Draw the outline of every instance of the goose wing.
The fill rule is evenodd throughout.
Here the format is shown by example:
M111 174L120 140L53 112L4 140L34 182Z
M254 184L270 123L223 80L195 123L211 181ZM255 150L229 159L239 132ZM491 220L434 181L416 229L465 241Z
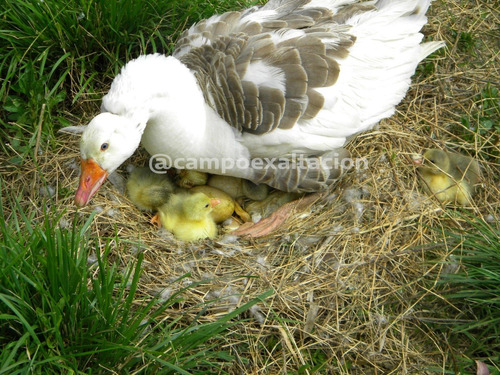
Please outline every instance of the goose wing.
M296 0L292 1L271 1L261 8L254 7L242 12L229 12L200 22L184 32L179 39L174 55L195 72L206 101L229 124L241 131L256 134L269 133L276 129L290 129L302 120L312 119L324 106L326 98L316 89L335 85L340 71L338 60L347 56L356 38L348 32L351 26L341 24L350 16L373 9L373 5L353 4L345 6L353 1L336 1L337 7L316 7L308 1Z

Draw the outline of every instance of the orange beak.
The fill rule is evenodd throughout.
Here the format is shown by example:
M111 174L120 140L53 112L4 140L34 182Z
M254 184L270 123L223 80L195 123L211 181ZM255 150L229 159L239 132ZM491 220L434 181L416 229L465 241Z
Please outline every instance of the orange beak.
M78 189L75 196L75 203L77 207L82 207L86 205L94 194L95 194L107 177L108 173L97 164L94 160L90 159L86 160L82 159L81 162L81 173L79 185Z

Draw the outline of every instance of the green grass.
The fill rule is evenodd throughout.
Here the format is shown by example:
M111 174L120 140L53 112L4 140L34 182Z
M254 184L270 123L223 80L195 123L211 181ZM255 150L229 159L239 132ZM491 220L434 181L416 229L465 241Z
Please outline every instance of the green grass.
M22 0L4 0L0 4L0 103L4 111L0 112L1 138L16 140L8 148L2 143L2 151L12 156L10 162L20 165L30 152L40 124L42 145L50 146L50 141L58 128L79 121L82 113L98 113L98 101L113 78L126 61L145 53L169 53L177 37L185 27L202 18L231 9L249 6L258 2L230 0L222 2L203 2L192 0L151 1L63 0L40 1Z
M126 374L140 370L146 373L188 373L191 369L215 371L234 359L229 350L221 349L223 340L221 333L237 323L236 317L271 293L266 293L212 323L182 323L177 319L163 320L166 309L170 309L182 299L182 291L174 294L166 301L141 297L137 290L141 272L142 254L138 254L137 261L123 271L110 258L110 252L118 238L109 239L101 252L96 242L86 234L93 219L92 214L82 226L74 223L71 228L61 228L58 221L59 217L53 213L47 213L42 225L32 225L34 218L25 214L16 203L8 217L0 209L0 260L0 361L0 374L21 374L101 373L107 368ZM199 306L200 313L205 309ZM96 260L91 259L94 252Z
M485 141L481 151L486 160L490 160L494 162L498 162L500 156L497 145L498 145L500 132L500 98L498 88L488 84L474 97L475 108L472 112L461 116L461 123L466 131L462 131L463 135L463 139L469 142L474 142L475 139L484 139Z
M481 360L490 365L499 363L500 359L500 286L500 228L497 223L487 223L481 219L464 214L458 216L470 227L466 230L450 228L446 230L447 240L447 245L455 248L446 263L450 272L442 273L438 293L449 301L452 307L443 310L443 325L438 325L436 329L442 331L450 346L463 352L463 356L455 359L454 367L463 369L470 366L469 370L475 367L474 360Z
M490 74L479 80L478 84L467 88L472 96L471 107L462 107L458 112L457 124L452 125L449 131L463 141L468 143L481 145L477 156L484 160L495 163L499 163L500 157L498 149L500 130L500 100L498 82ZM484 60L482 55L489 43L490 35L486 34L481 36L473 31L463 31L451 28L448 32L452 42L456 47L456 56L468 56L455 62L465 71L481 70L495 65L495 59ZM486 10L482 18L490 13ZM494 32L490 36L494 41Z
M461 52L472 53L475 55L475 49L476 45L475 36L470 32L458 32L455 30L450 30L451 35L456 39L457 39L457 46Z

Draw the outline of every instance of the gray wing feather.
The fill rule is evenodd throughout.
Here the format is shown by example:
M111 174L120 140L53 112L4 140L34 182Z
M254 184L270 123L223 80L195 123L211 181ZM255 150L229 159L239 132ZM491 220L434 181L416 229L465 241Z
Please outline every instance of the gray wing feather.
M325 8L302 8L309 0L282 1L274 0L259 8L255 7L243 12L230 12L199 22L181 35L174 54L195 73L207 101L222 118L238 130L259 134L270 132L277 128L286 129L293 127L299 120L312 118L321 110L325 99L314 89L334 85L339 75L340 69L336 59L344 57L356 39L348 33L350 28L336 23L358 12L370 10L370 6L348 5L335 12ZM261 61L273 69L277 69L284 74L284 90L272 88L244 79L250 64ZM287 31L301 28L303 35L280 41L272 38L272 33ZM258 11L275 11L273 18L259 23L244 18ZM324 39L336 40L336 44L325 45Z

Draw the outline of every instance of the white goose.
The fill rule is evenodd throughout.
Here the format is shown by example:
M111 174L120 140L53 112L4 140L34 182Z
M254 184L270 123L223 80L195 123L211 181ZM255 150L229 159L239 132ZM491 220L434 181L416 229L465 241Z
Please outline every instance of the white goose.
M151 155L164 154L179 168L186 167L216 174L225 174L269 185L285 191L319 191L334 182L340 171L338 159L345 141L353 135L371 128L382 119L391 116L408 89L417 64L429 54L443 46L442 42L420 43L423 36L419 31L426 22L425 15L431 0L382 0L361 2L357 0L270 0L266 5L237 12L230 12L201 21L183 33L172 56L158 54L142 56L126 64L113 82L110 91L103 99L102 112L90 122L81 138L82 173L75 201L78 206L85 206L109 175L134 153L140 143ZM304 158L301 163L287 165L282 162L299 157Z

